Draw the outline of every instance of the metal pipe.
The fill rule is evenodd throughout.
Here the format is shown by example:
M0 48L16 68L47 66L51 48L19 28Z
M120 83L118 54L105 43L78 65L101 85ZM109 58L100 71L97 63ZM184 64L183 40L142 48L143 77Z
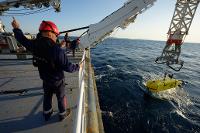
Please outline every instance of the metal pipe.
M77 28L69 30L63 31L60 32L60 34L66 33L69 32L73 32L79 30L88 29L90 27L88 26L84 26L86 27Z

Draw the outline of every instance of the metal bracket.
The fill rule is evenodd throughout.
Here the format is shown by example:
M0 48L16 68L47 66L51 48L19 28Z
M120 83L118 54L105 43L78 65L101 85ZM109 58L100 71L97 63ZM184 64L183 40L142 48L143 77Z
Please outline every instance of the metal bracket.
M179 57L181 52L181 45L169 45L167 43L163 51L161 56L156 58L155 62L158 64L165 64L169 67L175 71L181 71L179 70L183 67L184 61L180 60L179 61Z

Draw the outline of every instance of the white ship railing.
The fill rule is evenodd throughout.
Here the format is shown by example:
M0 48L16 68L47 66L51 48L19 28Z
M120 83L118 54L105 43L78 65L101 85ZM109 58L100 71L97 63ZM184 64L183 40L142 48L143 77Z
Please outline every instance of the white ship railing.
M94 71L91 65L90 54L90 49L86 49L88 50L84 50L82 60L81 66L79 72L79 90L78 97L77 108L75 116L74 126L76 126L72 129L74 129L73 133L84 133L88 132L97 133L104 133L103 125L102 120L98 97L97 91L94 74Z
M84 77L85 73L84 75L85 71L85 62L86 52L84 49L84 51L81 62L82 62L82 67L80 67L79 74L79 88L80 92L78 98L78 102L75 123L74 122L75 127L73 132L76 133L84 133L86 132L85 119L85 110L84 106L85 102L85 90L84 92L85 88L84 90L85 84Z

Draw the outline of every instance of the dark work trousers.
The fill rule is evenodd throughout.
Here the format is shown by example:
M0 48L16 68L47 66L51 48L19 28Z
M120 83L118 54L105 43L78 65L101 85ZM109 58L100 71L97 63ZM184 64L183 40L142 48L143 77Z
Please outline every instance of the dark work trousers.
M47 114L51 112L52 110L52 99L54 92L56 95L58 104L58 108L61 115L62 114L66 111L67 101L65 94L65 87L64 78L63 80L55 82L56 83L52 83L43 81L44 97L43 102L43 106L44 114Z
M72 54L74 58L75 56L75 49L72 49Z

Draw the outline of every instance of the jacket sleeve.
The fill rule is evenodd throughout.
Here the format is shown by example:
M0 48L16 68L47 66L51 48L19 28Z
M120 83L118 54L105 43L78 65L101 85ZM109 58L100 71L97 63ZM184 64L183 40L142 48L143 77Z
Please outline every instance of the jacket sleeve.
M13 29L13 30L16 40L28 50L32 52L33 50L33 45L34 47L33 42L33 41L26 38L23 33L21 29L15 29L17 28Z
M70 62L69 61L66 54L65 54L64 50L63 50L59 48L58 53L57 55L56 53L57 59L57 63L60 67L61 66L62 69L67 72L74 72L79 70L79 65L78 64L74 64Z

